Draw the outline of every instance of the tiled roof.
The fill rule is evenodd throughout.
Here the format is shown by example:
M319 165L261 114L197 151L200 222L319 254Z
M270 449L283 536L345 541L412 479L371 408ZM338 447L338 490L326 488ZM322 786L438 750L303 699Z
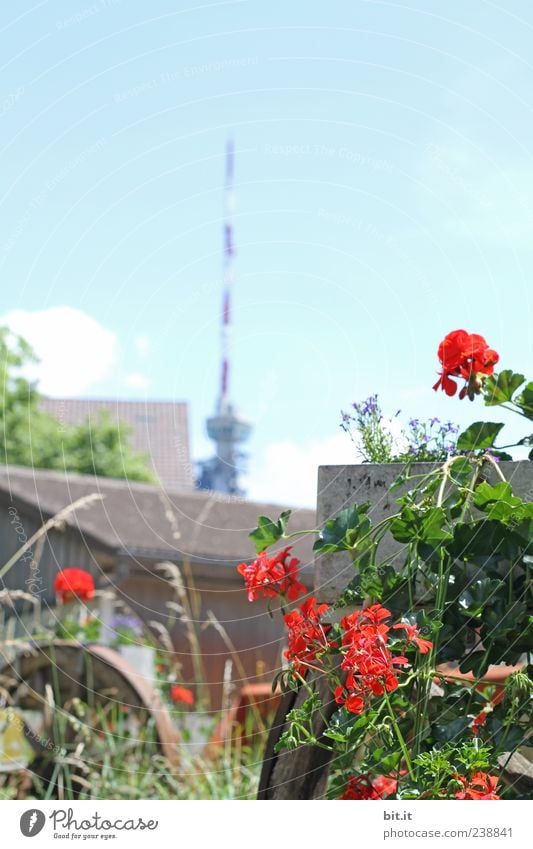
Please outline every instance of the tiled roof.
M194 485L189 446L187 405L183 402L137 400L133 401L92 399L61 399L43 398L40 406L66 425L77 425L88 419L94 419L101 410L107 410L115 421L122 421L131 427L131 444L135 450L148 455L154 472L165 489L193 489Z
M93 502L85 509L79 509L66 523L109 549L139 557L210 562L214 564L233 563L253 558L253 547L247 535L257 524L257 515L268 515L275 518L287 507L246 501L218 493L200 492L169 492L152 485L105 478L26 468L0 466L0 496L4 502L12 501L23 510L25 505L45 520L76 500L94 492L104 496L103 500ZM289 531L298 531L315 527L315 510L295 509L291 518ZM304 565L312 563L312 538L309 534L295 543L295 552Z

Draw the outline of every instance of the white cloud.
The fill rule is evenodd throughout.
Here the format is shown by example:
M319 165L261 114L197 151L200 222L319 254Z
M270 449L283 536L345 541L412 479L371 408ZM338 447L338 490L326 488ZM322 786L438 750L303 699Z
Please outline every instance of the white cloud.
M252 467L248 488L248 497L254 500L312 508L316 507L317 471L319 465L358 463L353 444L346 433L340 432L326 439L298 443L286 440L268 445L262 456L257 458Z
M117 358L118 344L115 334L82 311L65 305L34 312L18 310L12 311L0 317L0 324L6 325L15 333L25 338L33 348L40 362L25 368L25 374L29 379L38 381L40 392L54 396L69 396L82 395L108 375Z
M150 381L147 376L143 374L138 372L127 374L124 381L127 386L134 389L146 389L150 386Z

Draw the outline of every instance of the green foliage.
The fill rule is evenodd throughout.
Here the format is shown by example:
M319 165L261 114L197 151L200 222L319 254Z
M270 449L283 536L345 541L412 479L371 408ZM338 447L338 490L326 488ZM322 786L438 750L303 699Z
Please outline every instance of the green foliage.
M533 420L533 382L529 382L520 395L516 398L514 402L520 409L523 415L528 419Z
M533 381L527 383L520 394L516 395L517 390L521 387L525 380L525 376L519 373L515 373L511 370L505 370L489 377L484 382L484 401L487 406L506 405L508 409L513 409L521 415L528 419L533 421Z
M494 445L504 424L476 421L459 436L455 449L464 454L452 456L453 446L444 442L454 430L449 424L440 429L443 465L418 474L412 461L427 459L428 430L412 419L410 452L405 467L388 491L405 490L396 500L396 511L374 525L368 504L350 505L324 523L314 547L315 554L349 554L356 573L332 609L352 606L345 619L328 613L321 624L326 634L316 636L316 623L307 621L305 607L289 635L296 661L282 675L285 684L294 688L305 666L326 677L332 698L343 705L326 722L315 693L289 714L277 750L311 745L330 750L332 769L327 798L357 798L438 799L457 798L517 798L519 792L501 781L503 759L531 740L530 702L533 686L525 668L510 677L502 700L487 673L491 666L520 664L530 655L533 642L533 598L531 578L533 527L531 490L521 499L499 469L499 482L487 483L487 469L496 477L495 458L512 459ZM384 426L376 395L355 406L355 415L343 414L342 427L349 433L352 422L357 427L360 451L366 460L386 463L394 459L392 437ZM509 371L471 381L469 398L483 390L486 406L501 406L533 419L533 383L525 383L525 376ZM521 446L533 444L533 435L516 442ZM365 613L354 613L353 608L365 608Z
M62 712L62 721L57 729L56 747L48 752L38 767L34 764L33 769L0 774L0 799L44 800L57 798L64 801L117 799L124 800L250 800L256 797L262 760L265 735L254 734L247 720L244 728L235 728L235 738L207 756L190 754L191 747L186 744L187 728L179 729L184 744L180 747L179 765L171 764L162 754L154 721L151 716L138 724L132 714L112 699L106 708L91 709L87 704L79 702L70 706L71 713ZM215 723L221 720L221 715L214 715L201 732L207 746ZM242 744L240 733L250 743Z
M315 715L322 707L322 702L318 693L310 691L308 697L302 705L289 711L286 718L287 728L285 729L275 747L276 752L283 750L294 750L300 746L309 744L316 745L318 742L313 731L313 720Z
M28 466L34 468L53 469L118 478L155 482L155 478L149 470L146 458L134 452L130 444L130 428L112 421L105 410L96 418L77 426L67 427L39 407L40 395L36 386L21 375L21 369L36 359L30 347L23 339L12 334L5 327L0 329L0 462L12 465Z
M490 766L491 761L490 757L491 751L489 747L479 747L473 739L459 745L451 743L447 743L441 747L421 754L415 759L415 763L420 766L423 774L438 780L449 776L454 772L466 774L486 769Z
M486 406L492 406L499 405L512 401L514 393L522 384L525 380L525 376L521 374L515 373L512 370L508 369L497 374L487 377L484 384L484 399Z
M335 769L328 793L333 799L343 793L352 774L366 776L394 776L407 762L398 744L399 734L413 749L414 772L402 780L397 798L449 798L462 788L453 775L467 777L477 770L497 770L496 755L514 750L526 740L528 719L524 681L520 679L521 704L509 697L502 703L492 704L470 686L462 686L460 676L470 672L481 682L491 664L515 664L531 647L531 589L528 554L533 536L533 504L515 495L511 484L503 480L492 485L483 480L486 458L472 455L458 457L419 479L414 488L396 500L400 511L374 526L367 504L350 506L326 522L314 547L317 553L349 552L356 574L335 607L351 604L358 606L381 602L398 619L416 626L420 635L433 644L427 654L421 654L414 645L402 648L414 670L388 698L390 717L377 697L375 711L366 707L362 715L349 714L344 707L333 715L320 741L315 741L312 699L288 715L288 728L278 743L278 749L309 745L329 746L334 752ZM341 629L334 624L329 635L331 649L323 672L331 677L332 688L342 682L337 669L343 654ZM391 536L404 547L405 557L395 556L394 565L380 556L380 546ZM442 693L437 696L429 690L441 664L453 662L456 680L441 679ZM478 738L490 744L490 749L475 742L471 723L486 704L488 715ZM388 639L392 651L401 642L404 634L390 632ZM403 486L410 480L409 472L403 474Z
M324 528L320 531L318 540L314 543L314 551L318 554L331 553L346 550L353 551L365 540L371 527L371 522L367 514L369 507L369 503L365 503L347 508L339 513L336 517L326 522Z
M459 435L457 442L457 448L459 451L470 450L480 450L493 447L496 439L499 433L503 427L503 423L483 422L475 422Z
M277 522L265 516L258 517L258 527L249 534L249 538L253 541L257 553L260 553L283 537L291 514L290 510L282 512Z
M123 424L115 424L107 410L103 410L96 419L92 419L76 427L68 429L62 440L62 455L59 467L72 471L109 477L154 482L154 476L148 471L145 458L131 450L129 443L131 429Z
M438 547L444 542L452 539L452 535L447 527L448 519L443 507L432 507L424 509L416 509L406 506L401 512L400 516L391 522L391 535L399 542L407 543L419 541L424 543L433 548Z

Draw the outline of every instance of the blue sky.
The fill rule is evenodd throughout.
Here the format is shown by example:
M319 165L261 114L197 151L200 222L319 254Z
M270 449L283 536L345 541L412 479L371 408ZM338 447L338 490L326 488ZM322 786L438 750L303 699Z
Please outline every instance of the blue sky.
M351 461L354 447L339 430L339 410L376 391L391 414L401 407L407 417L438 415L463 423L486 417L483 407L435 395L436 348L444 333L460 327L485 335L505 366L525 370L531 362L533 62L533 8L529 2L372 2L237 2L203 3L65 0L32 3L23 1L1 13L2 92L0 99L2 184L0 202L1 314L29 336L42 357L42 387L53 394L186 399L190 404L192 445L195 458L210 453L202 422L214 408L218 379L223 161L226 137L233 134L237 151L237 266L232 393L240 409L255 422L248 484L252 497L312 504L316 464Z

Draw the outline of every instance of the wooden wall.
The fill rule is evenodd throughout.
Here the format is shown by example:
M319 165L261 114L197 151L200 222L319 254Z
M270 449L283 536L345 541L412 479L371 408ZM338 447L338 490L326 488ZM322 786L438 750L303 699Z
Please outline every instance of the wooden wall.
M209 580L204 577L194 579L195 593L199 598L199 604L193 611L192 627L200 644L201 662L195 665L186 624L177 622L172 629L172 640L183 670L184 683L194 683L199 677L209 690L213 709L219 708L222 694L225 664L229 658L232 662L231 674L234 688L239 689L247 682L255 683L270 682L280 667L284 638L284 625L279 613L272 619L268 616L266 605L260 602L248 603L240 576ZM121 584L120 589L131 605L146 622L153 618L166 625L166 602L176 600L168 582L148 575L133 575ZM209 610L217 617L218 629L209 623ZM227 641L228 637L235 651L230 650Z

